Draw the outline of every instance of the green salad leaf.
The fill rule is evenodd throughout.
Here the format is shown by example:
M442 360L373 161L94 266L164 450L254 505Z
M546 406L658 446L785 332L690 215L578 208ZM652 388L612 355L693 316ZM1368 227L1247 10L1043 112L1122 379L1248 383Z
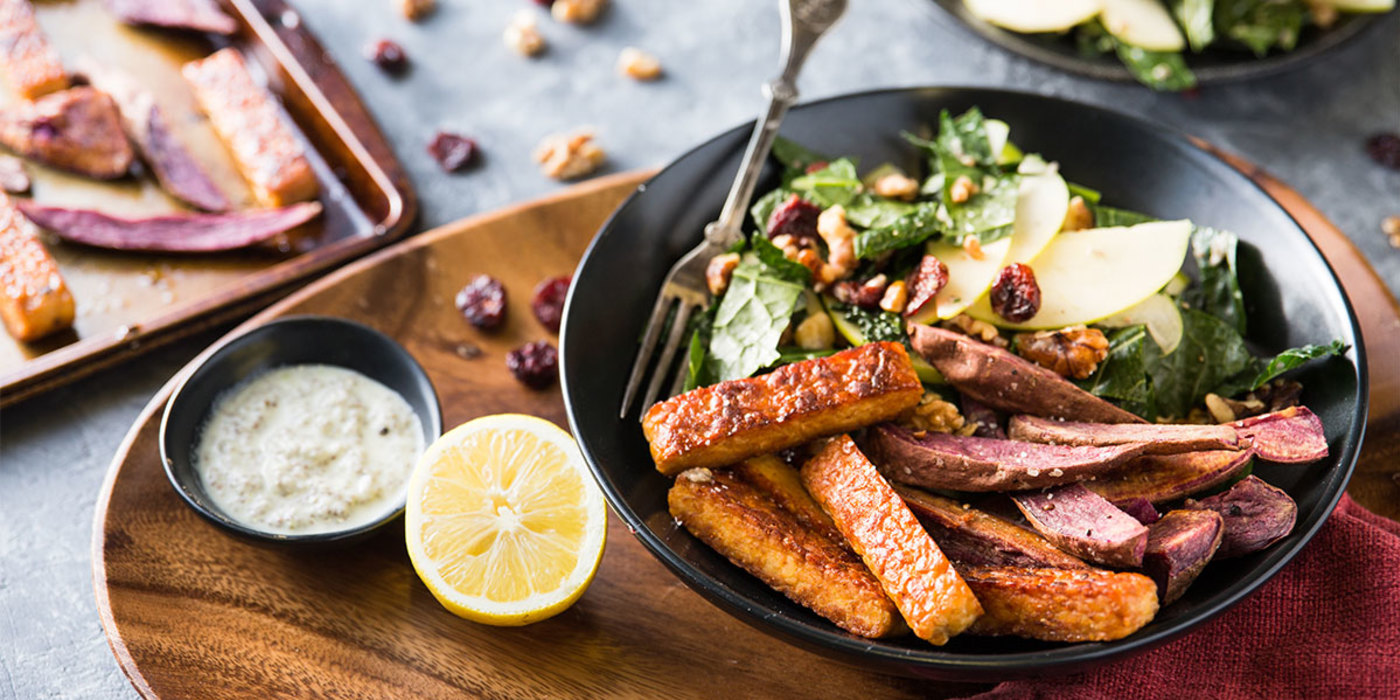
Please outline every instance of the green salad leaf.
M1276 0L1216 0L1214 11L1214 27L1216 32L1249 48L1258 56L1262 57L1274 49L1289 51L1295 47L1308 16L1308 11L1305 3Z
M1201 280L1199 285L1193 286L1183 293L1182 300L1188 306L1216 317L1230 324L1243 336L1247 325L1243 297L1238 281L1236 256L1238 243L1237 235L1226 231L1198 226L1193 229L1191 240L1192 254L1199 269Z
M1297 368L1314 359L1330 356L1339 356L1345 354L1350 347L1338 339L1324 345L1306 345L1286 350L1271 358L1265 357L1253 357L1245 369L1216 388L1215 393L1228 397L1233 397L1256 389L1287 372Z
M1115 49L1119 58L1139 82L1155 90L1164 91L1180 91L1195 87L1197 83L1196 77L1186 64L1181 52L1171 52L1151 51L1119 41L1114 39Z
M1101 192L1084 186L1073 183L1066 183L1071 196L1078 196L1082 198L1086 204L1091 206L1098 205L1101 200L1102 196Z
M1132 226L1159 220L1154 217L1132 211L1097 205L1090 206L1094 216L1095 226L1099 228Z
M802 196L806 200L823 208L851 203L862 191L862 182L858 175L855 162L848 158L839 158L832 161L824 168L797 177L788 183L788 188Z
M787 259L782 251L768 239L766 235L758 234L752 236L751 249L759 258L768 272L774 277L782 280L801 284L805 286L811 282L811 270L805 266L795 261Z
M772 156L780 162L786 170L798 173L804 173L811 165L832 161L830 157L812 150L792 140L779 136L775 138L771 151Z
M983 246L1009 236L1013 232L1020 181L1020 176L1014 173L997 176L989 176L979 181L982 189L964 203L947 206L952 225L947 233L951 242L958 246L969 236L976 236Z
M769 219L773 211L795 193L785 187L780 187L765 194L754 202L750 208L750 214L756 228L759 232L766 232Z
M716 307L712 305L708 310L693 317L691 323L693 328L687 356L687 376L683 391L689 391L698 387L714 383L713 370L708 361L708 350Z
M1216 39L1213 21L1213 15L1215 8L1215 0L1172 0L1171 8L1193 51L1200 52Z
M1115 400L1123 408L1148 420L1155 420L1157 411L1155 390L1146 368L1144 350L1147 345L1155 345L1143 325L1135 325L1113 331L1108 335L1109 353L1093 375L1078 383L1080 387L1099 397Z
M1248 367L1253 359L1240 335L1232 325L1207 313L1193 309L1182 309L1183 334L1179 345L1171 354L1163 355L1155 343L1144 343L1143 354L1146 369L1155 389L1159 415L1181 419L1209 393L1215 392L1219 386Z
M936 202L921 202L914 205L905 205L909 208L902 214L893 218L883 216L870 219L871 224L862 224L870 227L857 234L854 243L854 252L858 259L869 259L887 252L917 245L940 233L945 225L940 215L940 204ZM848 209L848 220L852 220Z
M805 284L784 277L785 273L769 267L757 252L746 253L733 272L730 284L715 313L709 346L708 363L713 369L713 380L717 382L747 377L772 364L781 357L776 347L789 324Z

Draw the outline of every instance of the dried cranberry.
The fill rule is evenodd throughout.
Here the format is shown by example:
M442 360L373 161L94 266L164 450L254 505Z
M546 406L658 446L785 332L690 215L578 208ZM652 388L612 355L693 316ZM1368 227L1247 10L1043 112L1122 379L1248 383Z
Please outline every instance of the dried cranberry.
M488 330L498 327L504 319L506 308L506 292L501 282L491 276L482 274L474 277L458 293L455 299L456 307L471 324L479 328Z
M1400 170L1400 134L1384 132L1371 136L1366 143L1366 149L1369 156L1377 163L1388 168Z
M506 359L507 367L520 382L534 389L544 389L554 382L558 373L557 350L546 341L541 340L528 343L508 353Z
M1035 316L1041 306L1041 293L1031 268L1023 263L1014 263L1003 268L997 277L990 291L989 301L993 310L1003 318L1014 323L1024 322Z
M818 237L817 222L821 212L820 208L802 199L799 195L793 194L790 198L773 210L767 222L767 234L770 239L786 234L796 239L810 239L814 240Z
M905 308L904 315L909 318L917 313L935 298L935 297L948 282L949 276L947 265L933 255L924 255L918 265L906 278L905 283L909 298Z
M407 69L409 62L407 55L401 45L389 39L380 39L366 46L366 56L387 73L398 75L403 73Z
M543 7L548 8L552 6L555 0L533 0L534 3L538 5Z
M829 164L827 161L815 161L808 165L804 171L808 174L812 174L828 168Z
M535 288L531 304L533 312L540 323L553 333L558 333L562 317L563 309L571 281L571 276L561 276L547 279L539 283Z
M440 130L435 136L428 146L428 152L446 172L457 172L469 165L475 158L478 149L477 144L473 139L457 134Z
M873 310L878 308L884 293L884 285L873 285L849 280L836 283L832 288L832 292L838 301L850 305Z

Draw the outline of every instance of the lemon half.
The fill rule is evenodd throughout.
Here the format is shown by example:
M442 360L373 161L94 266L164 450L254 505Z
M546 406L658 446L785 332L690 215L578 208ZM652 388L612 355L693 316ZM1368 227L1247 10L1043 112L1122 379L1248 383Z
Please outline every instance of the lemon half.
M436 440L421 457L409 481L405 519L407 549L414 568L425 585L448 610L467 619L492 625L515 626L543 620L565 610L585 592L597 569L606 539L606 509L604 499L570 434L548 421L527 415L503 414L477 418L453 429Z

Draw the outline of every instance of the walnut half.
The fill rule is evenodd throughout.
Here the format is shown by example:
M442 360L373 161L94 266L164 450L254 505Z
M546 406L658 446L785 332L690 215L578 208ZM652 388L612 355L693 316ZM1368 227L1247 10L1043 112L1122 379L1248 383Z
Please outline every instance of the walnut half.
M1107 358L1109 343L1101 330L1075 326L1058 330L1016 334L1015 338L1017 351L1021 356L1063 376L1079 379L1085 379L1092 375L1100 362Z

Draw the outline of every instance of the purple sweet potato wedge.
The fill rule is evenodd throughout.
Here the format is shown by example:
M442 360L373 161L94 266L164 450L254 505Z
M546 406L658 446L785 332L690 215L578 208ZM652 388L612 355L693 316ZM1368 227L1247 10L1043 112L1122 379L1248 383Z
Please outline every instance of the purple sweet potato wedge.
M1316 461L1327 456L1328 449L1323 426L1319 418L1306 407L1296 406L1278 411L1248 418L1228 424L1236 429L1242 439L1250 442L1256 455L1268 461L1282 463L1304 463Z
M972 436L984 438L1007 439L1007 435L1003 423L1002 417L994 410L978 401L963 394L960 399L962 413L966 421L974 425L975 429Z
M116 103L126 135L136 147L162 187L173 196L199 209L215 212L227 211L230 207L228 199L206 173L190 151L177 139L151 93L140 86L133 77L115 68L104 65L89 57L81 57L76 64L88 81L112 98Z
M323 210L319 202L300 203L276 209L253 210L222 214L196 213L175 214L133 219L121 218L93 210L46 206L18 199L17 205L25 216L39 226L66 240L90 246L120 250L195 253L215 252L247 247L264 241L315 218Z
M1060 550L1036 533L1000 516L909 486L894 484L894 488L924 525L926 530L952 562L958 566L1004 566L1030 568L1079 569L1089 568L1083 561Z
M1056 373L1001 349L953 331L919 324L910 324L908 330L912 347L935 367L958 391L992 408L1010 413L1101 423L1146 423L1143 419L1081 389Z
M1199 500L1188 499L1183 506L1188 509L1214 511L1223 518L1224 532L1217 558L1228 558L1242 556L1265 549L1289 534L1295 525L1297 514L1297 504L1287 493L1252 475L1242 480L1224 492Z
M1073 484L1039 492L1025 492L1011 495L1013 500L1034 528L1059 548L1080 558L1103 565L1134 568L1141 565L1148 541L1148 529L1131 516L1080 484Z
M1180 598L1221 546L1224 524L1219 514L1209 510L1172 510L1149 527L1149 537L1142 565L1143 571L1157 583L1158 594L1164 606Z
M1170 502L1227 482L1249 466L1252 454L1249 450L1215 450L1171 455L1148 455L1133 460L1116 471L1083 483L1087 487L1115 504L1124 503L1136 498L1142 498L1156 506Z
M1235 427L1221 425L1117 424L1089 423L1059 420L1027 415L1017 415L1010 418L1007 431L1010 439L1052 444L1105 446L1141 442L1147 443L1146 454L1174 454L1207 450L1236 449L1241 443Z
M233 34L238 28L234 19L222 10L214 0L106 0L107 8L125 23L228 35Z
M978 492L1024 490L1074 482L1117 469L1142 453L1143 444L1094 447L1051 445L933 433L917 434L895 424L884 423L867 430L864 447L870 457L891 480L928 488Z
M1150 525L1158 521L1162 517L1151 502L1140 496L1112 503L1117 507L1132 516L1141 523L1145 525Z

